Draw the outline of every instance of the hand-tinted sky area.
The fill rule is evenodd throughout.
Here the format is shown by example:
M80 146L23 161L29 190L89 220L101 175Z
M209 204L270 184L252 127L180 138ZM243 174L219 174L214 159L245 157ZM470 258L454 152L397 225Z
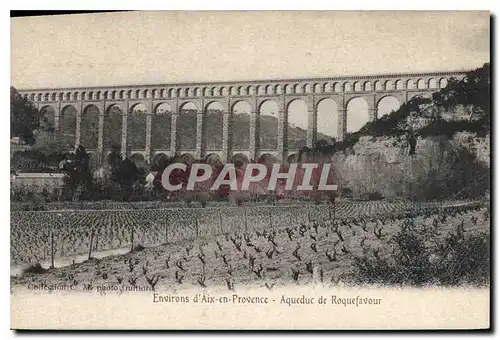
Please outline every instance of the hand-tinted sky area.
M317 77L387 73L441 71L478 68L490 59L490 12L301 12L297 11L277 12L157 12L130 12L22 18L11 19L11 83L17 88L44 88L211 81L305 77ZM317 125L319 130L336 134L336 118ZM335 103L324 104L326 112L334 112ZM299 117L295 124L306 126L306 120Z

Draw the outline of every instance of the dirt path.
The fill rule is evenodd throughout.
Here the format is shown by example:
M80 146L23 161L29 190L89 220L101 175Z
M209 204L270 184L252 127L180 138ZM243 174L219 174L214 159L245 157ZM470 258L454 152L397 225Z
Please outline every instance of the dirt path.
M74 263L75 264L82 263L88 259L88 254L78 254L73 256L60 258L55 259L54 264L55 268L67 267ZM130 246L115 249L111 249L103 251L93 252L91 257L101 259L109 256L118 255L122 255L128 253L130 250ZM23 264L21 265L12 265L10 268L10 276L19 276L23 270L29 266L29 264ZM40 262L42 267L47 269L50 268L51 262L50 260Z

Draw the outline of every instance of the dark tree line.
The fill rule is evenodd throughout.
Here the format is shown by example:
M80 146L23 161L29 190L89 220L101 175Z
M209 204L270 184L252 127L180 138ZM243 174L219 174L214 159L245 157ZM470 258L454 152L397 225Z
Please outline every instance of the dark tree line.
M468 73L464 79L458 80L454 78L450 79L446 87L433 94L433 99L434 103L447 109L453 109L460 105L471 108L471 118L483 120L484 127L488 128L490 124L491 108L491 102L490 98L491 92L491 68L489 62L482 67Z
M10 94L11 98L10 105L10 137L18 137L25 142L30 145L34 144L35 142L33 131L39 127L39 113L34 104L24 97L13 87L10 87Z
M144 169L139 168L130 158L123 157L119 150L115 147L108 157L108 167L102 167L105 177L102 181L99 177L94 178L90 169L89 162L89 155L83 146L79 146L76 150L73 158L67 161L65 171L69 178L68 184L72 191L73 197L77 196L81 200L111 199L115 200L126 201L133 200L135 196L143 194L143 188L145 173Z

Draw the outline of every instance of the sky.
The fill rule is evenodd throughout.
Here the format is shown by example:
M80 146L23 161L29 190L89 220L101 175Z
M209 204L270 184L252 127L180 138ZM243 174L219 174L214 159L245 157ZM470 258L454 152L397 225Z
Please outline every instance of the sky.
M185 82L222 81L285 78L446 71L478 68L490 60L490 12L358 12L308 11L264 12L182 12L152 11L17 18L11 18L11 84L17 88L42 88L153 84ZM336 131L335 115L329 114L335 110L333 102L318 114L327 118L317 129L328 132ZM308 126L303 114L296 114L296 125ZM366 119L363 113L348 118L348 122ZM354 111L363 110L362 103Z

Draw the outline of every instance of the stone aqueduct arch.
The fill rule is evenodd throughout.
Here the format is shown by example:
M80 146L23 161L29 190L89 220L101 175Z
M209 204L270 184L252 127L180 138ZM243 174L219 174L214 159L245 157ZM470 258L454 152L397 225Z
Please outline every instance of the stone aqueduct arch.
M299 151L287 149L286 136L287 109L291 102L298 99L304 101L308 107L307 146L313 146L317 135L317 106L323 99L331 99L337 104L339 114L337 135L340 140L346 136L347 106L353 98L363 98L368 105L370 120L377 119L377 110L379 102L387 96L395 97L401 105L417 95L426 95L445 87L449 78L464 78L466 71L432 73L379 75L326 78L206 83L123 86L91 88L51 89L24 89L19 91L24 97L34 102L38 109L49 106L55 111L54 125L57 130L60 126L60 118L64 108L73 107L76 111L76 131L75 144L80 144L82 115L89 106L94 105L99 110L99 129L97 149L89 151L98 156L98 161L105 159L104 154L109 151L103 147L103 128L106 116L110 107L117 106L122 111L121 152L125 155L141 154L147 162L152 162L155 157L163 155L184 155L188 153L199 159L216 155L223 161L229 161L235 154L242 154L250 160L255 160L265 153L284 161ZM274 150L259 150L259 117L261 105L270 100L278 105L278 147ZM249 146L248 150L231 150L231 121L235 105L242 101L247 103L251 109ZM215 102L223 108L222 148L218 150L207 150L204 146L204 115L208 106ZM193 103L196 109L196 150L180 150L177 146L177 122L180 110L189 103ZM138 104L146 106L146 141L144 150L131 150L127 148L128 122L132 108ZM169 150L153 150L151 144L151 130L152 116L162 114L156 110L162 105L171 108L170 145Z

